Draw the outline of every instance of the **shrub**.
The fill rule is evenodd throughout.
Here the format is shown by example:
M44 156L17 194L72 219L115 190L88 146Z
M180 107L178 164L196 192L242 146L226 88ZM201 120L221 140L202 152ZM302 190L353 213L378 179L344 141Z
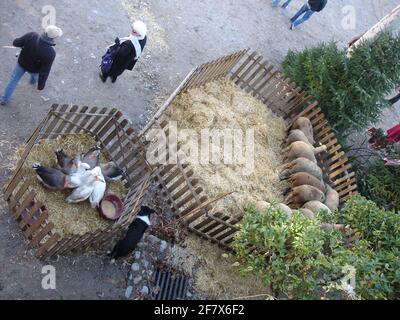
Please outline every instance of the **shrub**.
M384 32L372 40L366 41L353 50L351 58L347 58L347 50L338 48L336 43L322 44L315 48L310 48L300 52L289 51L283 63L284 73L294 81L302 88L318 100L331 125L341 139L345 137L352 129L361 130L371 123L379 120L382 110L390 105L385 98L400 82L400 38L394 36L389 33Z
M392 212L386 212L380 209L373 203L360 196L355 196L348 203L343 212L330 215L321 212L315 220L306 219L297 211L291 218L274 205L263 212L256 211L252 205L248 206L239 231L233 244L242 267L243 274L255 273L261 276L266 286L270 287L276 296L292 299L317 299L321 298L338 299L349 298L349 293L337 282L344 277L343 268L347 266L355 267L356 285L355 293L357 297L365 299L396 299L400 297L400 259L399 232L400 218ZM361 233L362 239L350 248L345 248L340 232L323 230L319 225L323 222L332 222L339 221L349 224Z
M373 200L381 206L394 209L400 211L400 166L388 166L382 161L378 161L371 166L371 167L367 169L368 173L366 177L366 181L368 186L369 192Z

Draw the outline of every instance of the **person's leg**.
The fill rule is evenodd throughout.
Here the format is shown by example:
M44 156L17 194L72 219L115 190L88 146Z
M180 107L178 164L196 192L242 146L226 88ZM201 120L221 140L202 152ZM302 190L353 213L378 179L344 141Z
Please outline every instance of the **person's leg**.
M290 21L293 25L295 21L302 15L309 10L308 4L304 4L306 5L303 5L300 9L290 20Z
M1 99L1 104L4 105L10 102L10 100L18 84L18 83L24 74L25 74L26 70L24 69L17 63L17 65L13 72L13 73L7 87L6 88L3 96Z
M293 27L296 27L301 24L308 20L314 13L312 10L309 10L305 12L303 16L299 19L293 22Z
M30 83L31 85L35 85L39 82L38 81L39 74L31 74Z
M282 6L282 8L286 9L291 2L293 0L287 0Z
M105 83L107 81L108 75L106 75L101 71L100 70L99 76L103 83Z
M272 0L272 5L273 7L277 7L279 4L281 0Z

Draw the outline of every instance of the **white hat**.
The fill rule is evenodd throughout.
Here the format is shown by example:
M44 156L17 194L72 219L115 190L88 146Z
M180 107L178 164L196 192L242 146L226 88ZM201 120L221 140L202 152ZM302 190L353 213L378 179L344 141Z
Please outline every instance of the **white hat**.
M45 32L49 38L53 39L61 37L63 35L63 31L61 29L54 25L49 25L51 26L46 27Z
M135 21L132 25L132 30L140 35L140 36L145 37L147 32L147 28L145 24L141 21Z

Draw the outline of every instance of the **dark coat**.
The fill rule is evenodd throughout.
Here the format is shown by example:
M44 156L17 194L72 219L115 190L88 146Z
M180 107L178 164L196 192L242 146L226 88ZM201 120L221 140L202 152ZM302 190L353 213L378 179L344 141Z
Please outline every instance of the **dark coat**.
M19 65L30 73L39 73L38 90L43 90L50 72L51 68L56 56L56 53L54 49L55 43L50 39L45 36L40 36L39 34L32 32L14 40L13 46L22 48L18 61Z
M319 12L323 10L327 4L327 0L309 0L308 3L312 11L317 12Z
M123 42L117 55L114 60L113 64L109 73L109 76L113 77L117 77L121 75L125 70L133 70L137 60L135 60L136 56L136 51L134 46L130 40ZM147 41L147 36L143 40L139 40L143 52L143 50Z

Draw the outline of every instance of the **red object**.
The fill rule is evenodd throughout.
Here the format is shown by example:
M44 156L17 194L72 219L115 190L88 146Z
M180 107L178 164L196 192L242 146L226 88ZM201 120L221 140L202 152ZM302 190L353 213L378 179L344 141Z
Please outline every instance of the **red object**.
M124 205L121 199L117 196L113 194L107 194L103 199L98 208L97 208L100 215L102 217L105 219L113 221L117 220L121 217L124 210ZM105 200L111 203L115 208L115 212L113 213L109 212L105 212L105 208L103 208L103 204Z
M400 142L400 124L399 124L394 127L388 130L387 133L387 140L388 142L394 144L392 143Z

